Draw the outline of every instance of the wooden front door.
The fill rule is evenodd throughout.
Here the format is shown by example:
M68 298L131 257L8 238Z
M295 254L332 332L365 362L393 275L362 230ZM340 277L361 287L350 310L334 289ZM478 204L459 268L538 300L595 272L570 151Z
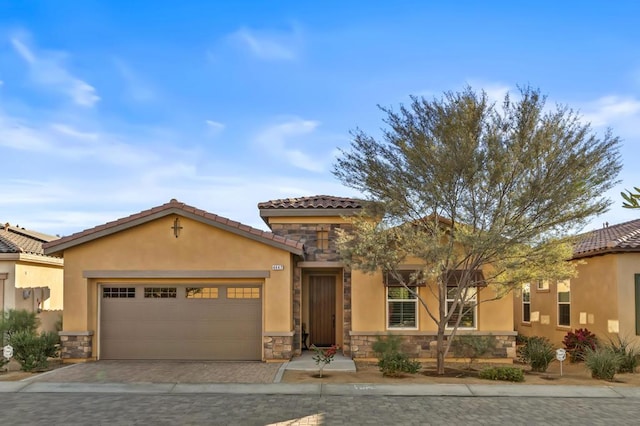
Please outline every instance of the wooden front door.
M309 279L309 335L310 344L320 347L326 347L335 344L335 323L336 319L335 302L335 285L336 283L335 276L310 276Z

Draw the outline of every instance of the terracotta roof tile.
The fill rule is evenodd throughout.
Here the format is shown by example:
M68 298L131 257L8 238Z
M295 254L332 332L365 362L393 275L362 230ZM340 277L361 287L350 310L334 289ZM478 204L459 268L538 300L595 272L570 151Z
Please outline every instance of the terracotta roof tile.
M94 235L102 231L107 231L119 227L145 218L164 211L172 209L176 209L199 216L228 228L233 228L240 234L247 235L253 235L267 243L274 240L274 234L254 228L215 214L187 205L172 198L171 202L122 218L64 237L52 242L43 244L43 247L50 252L56 252L55 248L62 245L66 247L75 245L74 242L80 243L93 239L93 235L97 238L102 235ZM303 243L295 240L284 238L276 241L280 244L288 248L295 253L302 254L303 247Z
M314 196L271 200L257 204L259 209L329 209L333 208L340 209L344 209L349 208L358 209L363 207L363 201L358 199L323 195L318 195Z
M574 258L583 257L606 253L624 251L640 251L640 219L634 220L592 231L578 236L578 241L574 248Z
M53 236L8 225L4 225L0 227L0 253L22 253L40 255L44 256L43 244L47 242L56 240L58 237Z

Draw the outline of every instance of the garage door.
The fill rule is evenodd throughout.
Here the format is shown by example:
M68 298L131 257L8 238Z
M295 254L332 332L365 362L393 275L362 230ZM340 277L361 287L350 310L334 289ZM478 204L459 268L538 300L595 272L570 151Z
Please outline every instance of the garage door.
M260 285L246 286L226 285L222 286L140 285L119 286L102 285L100 293L101 302L100 321L100 359L146 359L191 360L260 360L262 336L261 289Z

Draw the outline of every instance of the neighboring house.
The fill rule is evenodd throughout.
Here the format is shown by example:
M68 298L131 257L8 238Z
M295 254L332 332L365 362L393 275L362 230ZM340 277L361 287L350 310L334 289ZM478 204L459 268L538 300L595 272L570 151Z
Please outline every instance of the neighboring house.
M517 331L524 336L540 336L548 338L558 347L562 347L562 340L568 331L585 327L605 341L616 335L640 345L640 301L640 219L615 225L609 226L580 235L571 260L577 263L577 276L567 281L555 282L544 281L527 284L516 295L514 313Z
M371 275L348 270L339 259L336 244L337 229L350 229L350 217L363 211L360 200L327 196L316 196L268 201L258 205L260 215L273 232L265 232L173 200L163 205L45 244L46 254L64 257L65 313L62 335L63 359L153 359L286 360L312 345L322 346L337 344L347 356L373 357L371 346L378 336L392 333L404 336L413 356L432 357L436 327L403 289L383 279L383 273ZM464 333L492 334L502 341L497 356L514 356L513 299L508 297L503 300L483 304L464 320ZM491 288L482 288L479 293L491 292ZM416 266L406 265L408 271Z
M63 259L45 255L43 249L43 243L53 241L59 237L44 234L5 224L0 226L0 310L21 309L39 313L42 328L46 330L52 330L63 308Z

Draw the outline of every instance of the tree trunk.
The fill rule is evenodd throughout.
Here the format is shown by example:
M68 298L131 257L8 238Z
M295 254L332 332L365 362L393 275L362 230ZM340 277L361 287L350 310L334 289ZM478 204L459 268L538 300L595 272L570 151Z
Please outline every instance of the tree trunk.
M441 375L445 375L445 356L446 348L444 340L445 335L445 331L441 324L438 324L436 353L437 351L437 374Z

